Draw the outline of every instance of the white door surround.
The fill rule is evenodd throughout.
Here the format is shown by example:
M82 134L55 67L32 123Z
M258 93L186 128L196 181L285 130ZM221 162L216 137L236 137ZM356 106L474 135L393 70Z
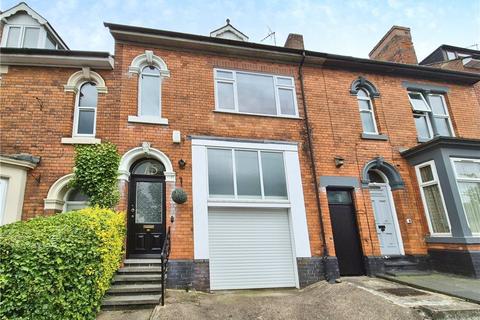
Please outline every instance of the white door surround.
M375 219L376 230L379 240L382 256L403 255L405 254L395 206L391 188L388 182L388 178L380 170L372 169L372 170L383 178L384 182L383 183L375 182L369 184L370 195Z

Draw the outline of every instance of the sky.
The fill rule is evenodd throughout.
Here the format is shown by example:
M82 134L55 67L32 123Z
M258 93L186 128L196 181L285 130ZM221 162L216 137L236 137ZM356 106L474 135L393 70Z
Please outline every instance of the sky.
M273 37L260 41L272 31L275 32L276 45L283 45L289 33L298 33L303 34L306 49L316 51L367 58L370 51L388 30L394 25L410 27L414 44L419 61L442 44L475 48L470 46L477 44L480 50L480 0L287 0L242 0L238 1L220 0L199 1L189 0L30 0L26 3L48 20L72 50L108 51L114 53L113 39L102 22L108 22L203 35L208 35L211 31L224 25L227 18L231 19L231 24L248 36L252 42L274 44ZM3 11L17 4L18 0L0 0L0 7Z

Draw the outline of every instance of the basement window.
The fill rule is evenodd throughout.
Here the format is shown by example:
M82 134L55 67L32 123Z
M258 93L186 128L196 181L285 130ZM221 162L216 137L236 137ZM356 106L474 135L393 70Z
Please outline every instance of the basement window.
M262 115L284 117L298 117L298 111L294 83L294 79L290 77L230 70L215 69L215 102L217 111L258 115Z

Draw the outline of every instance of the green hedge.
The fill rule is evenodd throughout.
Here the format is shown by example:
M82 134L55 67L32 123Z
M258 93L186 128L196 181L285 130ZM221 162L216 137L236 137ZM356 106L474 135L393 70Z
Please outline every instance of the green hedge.
M125 218L123 213L118 213L108 209L89 208L48 217L39 217L26 222L20 222L0 227L0 319L33 319L37 320L48 319L94 319L104 294L109 287L112 278L120 264L123 251L125 232Z

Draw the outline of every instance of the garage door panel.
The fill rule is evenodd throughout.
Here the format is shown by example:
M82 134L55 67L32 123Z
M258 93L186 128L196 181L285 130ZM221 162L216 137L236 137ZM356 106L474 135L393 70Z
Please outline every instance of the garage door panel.
M288 216L287 211L283 210L261 209L216 209L209 212L209 240L210 262L210 282L212 290L229 289L263 288L280 287L292 287L296 286L294 261Z

